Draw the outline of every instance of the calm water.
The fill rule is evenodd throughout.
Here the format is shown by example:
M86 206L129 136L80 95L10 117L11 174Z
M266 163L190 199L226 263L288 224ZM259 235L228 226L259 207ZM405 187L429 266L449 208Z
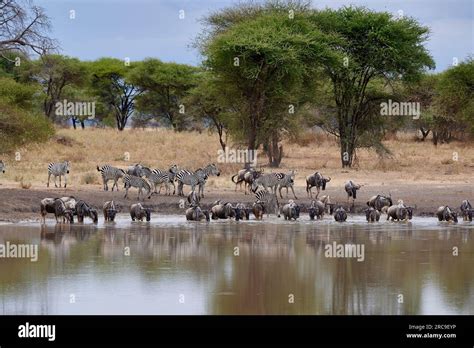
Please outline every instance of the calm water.
M154 216L151 223L133 223L125 216L120 216L114 224L56 225L51 221L42 227L37 223L0 225L0 242L39 244L39 257L37 263L24 259L0 259L0 310L2 314L474 314L474 224L447 225L438 223L434 218L415 218L412 223L381 223L369 225L359 217L351 217L352 223L334 224L328 216L323 222L310 222L305 215L302 221L292 223L272 218L259 222L214 221L210 223L187 223L182 216ZM335 242L364 245L364 261L359 262L354 258L329 258L325 256L325 245ZM453 247L458 247L459 255L453 257ZM240 255L235 257L236 246ZM130 255L124 255L129 247Z

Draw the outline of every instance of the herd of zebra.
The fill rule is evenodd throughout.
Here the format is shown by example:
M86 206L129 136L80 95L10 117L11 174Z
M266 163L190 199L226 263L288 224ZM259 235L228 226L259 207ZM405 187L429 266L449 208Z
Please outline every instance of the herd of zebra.
M154 194L159 194L164 185L166 195L171 195L171 185L173 189L173 196L176 192L180 196L184 196L183 185L191 186L191 190L187 196L187 209L185 213L187 220L196 221L215 219L223 219L248 220L252 212L256 220L261 220L264 214L274 214L279 217L283 214L285 220L295 220L299 218L302 207L296 203L297 197L294 190L296 172L265 173L252 167L243 169L231 177L236 192L239 185L241 191L243 183L245 194L255 194L255 200L251 206L241 203L234 204L218 200L213 203L208 210L201 207L200 201L204 196L204 189L209 176L220 176L220 171L214 163L193 171L181 169L175 164L164 170L150 168L140 164L129 166L126 170L108 165L96 166L102 177L104 191L108 191L108 181L114 181L111 190L119 190L118 181L123 180L125 192L124 198L128 198L128 190L135 187L138 191L138 199L150 198ZM325 213L332 215L337 222L345 222L351 208L344 208L342 204L333 204L328 194L318 199L321 190L325 190L331 178L316 172L306 177L306 191L311 203L306 207L310 220L322 219ZM57 222L73 222L75 214L80 223L86 217L90 217L94 223L98 221L97 209L84 202L73 197L63 197L61 198L46 198L41 201L41 214L43 222L47 213L54 213ZM367 207L364 211L368 222L379 221L382 213L387 214L387 220L402 221L411 220L416 207L407 206L401 199L394 205L391 196L379 194L372 197L367 201ZM57 176L61 188L61 177L64 177L64 187L67 188L67 175L70 171L70 161L48 164L48 187L52 175L57 188ZM151 220L151 209L138 203L130 206L131 220ZM458 222L458 211L446 205L438 208L435 214L439 221L447 221ZM365 185L359 185L350 180L343 185L347 196L347 206L352 198L353 207L358 191ZM459 210L464 221L472 221L474 210L469 200L463 200ZM117 212L114 201L108 201L103 204L104 221L113 221ZM295 200L292 199L280 207L278 196L283 200L282 191L285 187L287 198L290 188ZM0 172L5 172L5 163L0 160ZM316 187L316 194L313 200L312 187Z

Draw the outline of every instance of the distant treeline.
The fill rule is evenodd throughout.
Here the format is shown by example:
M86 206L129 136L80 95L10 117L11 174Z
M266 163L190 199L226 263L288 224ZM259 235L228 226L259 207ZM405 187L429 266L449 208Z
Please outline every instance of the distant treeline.
M252 150L262 148L268 156L269 165L279 166L283 155L282 138L297 138L300 133L317 125L340 140L341 163L343 167L352 167L357 148L372 148L381 156L391 153L381 142L387 134L405 128L418 129L422 141L430 135L434 145L455 139L466 140L474 135L474 62L472 56L458 62L454 60L451 68L437 75L428 71L436 66L424 45L430 30L409 17L398 17L386 12L375 12L361 7L344 7L337 10L315 10L306 1L269 1L263 4L240 4L211 14L203 19L204 29L195 40L195 45L204 58L200 67L165 62L153 58L137 61L103 58L93 61L85 61L53 53L55 42L47 37L47 27L35 23L29 28L39 35L28 35L16 43L0 35L0 101L0 145L3 152L31 141L42 141L53 133L52 123L115 127L122 131L126 126L139 127L158 126L171 127L177 131L210 129L215 130L223 150L229 141ZM47 22L47 18L37 7L23 8L11 0L10 5L28 13L35 11ZM19 21L10 25L19 29L27 23Z

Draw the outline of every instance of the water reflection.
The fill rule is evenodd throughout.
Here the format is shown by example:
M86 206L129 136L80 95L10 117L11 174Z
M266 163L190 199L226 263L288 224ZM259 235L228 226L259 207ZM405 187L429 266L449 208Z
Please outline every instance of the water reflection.
M240 223L226 221L214 223L185 223L181 217L169 217L158 223L132 223L120 216L116 223L93 225L47 225L21 224L0 226L0 243L39 243L39 260L35 263L22 259L0 259L0 293L2 314L474 314L474 243L471 236L474 225L442 225L421 217L409 224L388 223L369 225L361 223L336 224L328 221L318 222L283 223L279 221ZM329 258L325 256L325 246L338 243L364 245L364 262L359 262L354 258ZM456 247L459 255L452 255Z

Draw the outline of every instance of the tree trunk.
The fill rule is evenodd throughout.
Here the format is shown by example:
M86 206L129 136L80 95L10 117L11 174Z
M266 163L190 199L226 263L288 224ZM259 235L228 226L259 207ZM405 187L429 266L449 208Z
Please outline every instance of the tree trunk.
M270 167L276 168L280 166L283 154L283 146L278 144L279 142L279 138L278 134L274 134L273 136L272 134L271 140L267 143L265 147Z

